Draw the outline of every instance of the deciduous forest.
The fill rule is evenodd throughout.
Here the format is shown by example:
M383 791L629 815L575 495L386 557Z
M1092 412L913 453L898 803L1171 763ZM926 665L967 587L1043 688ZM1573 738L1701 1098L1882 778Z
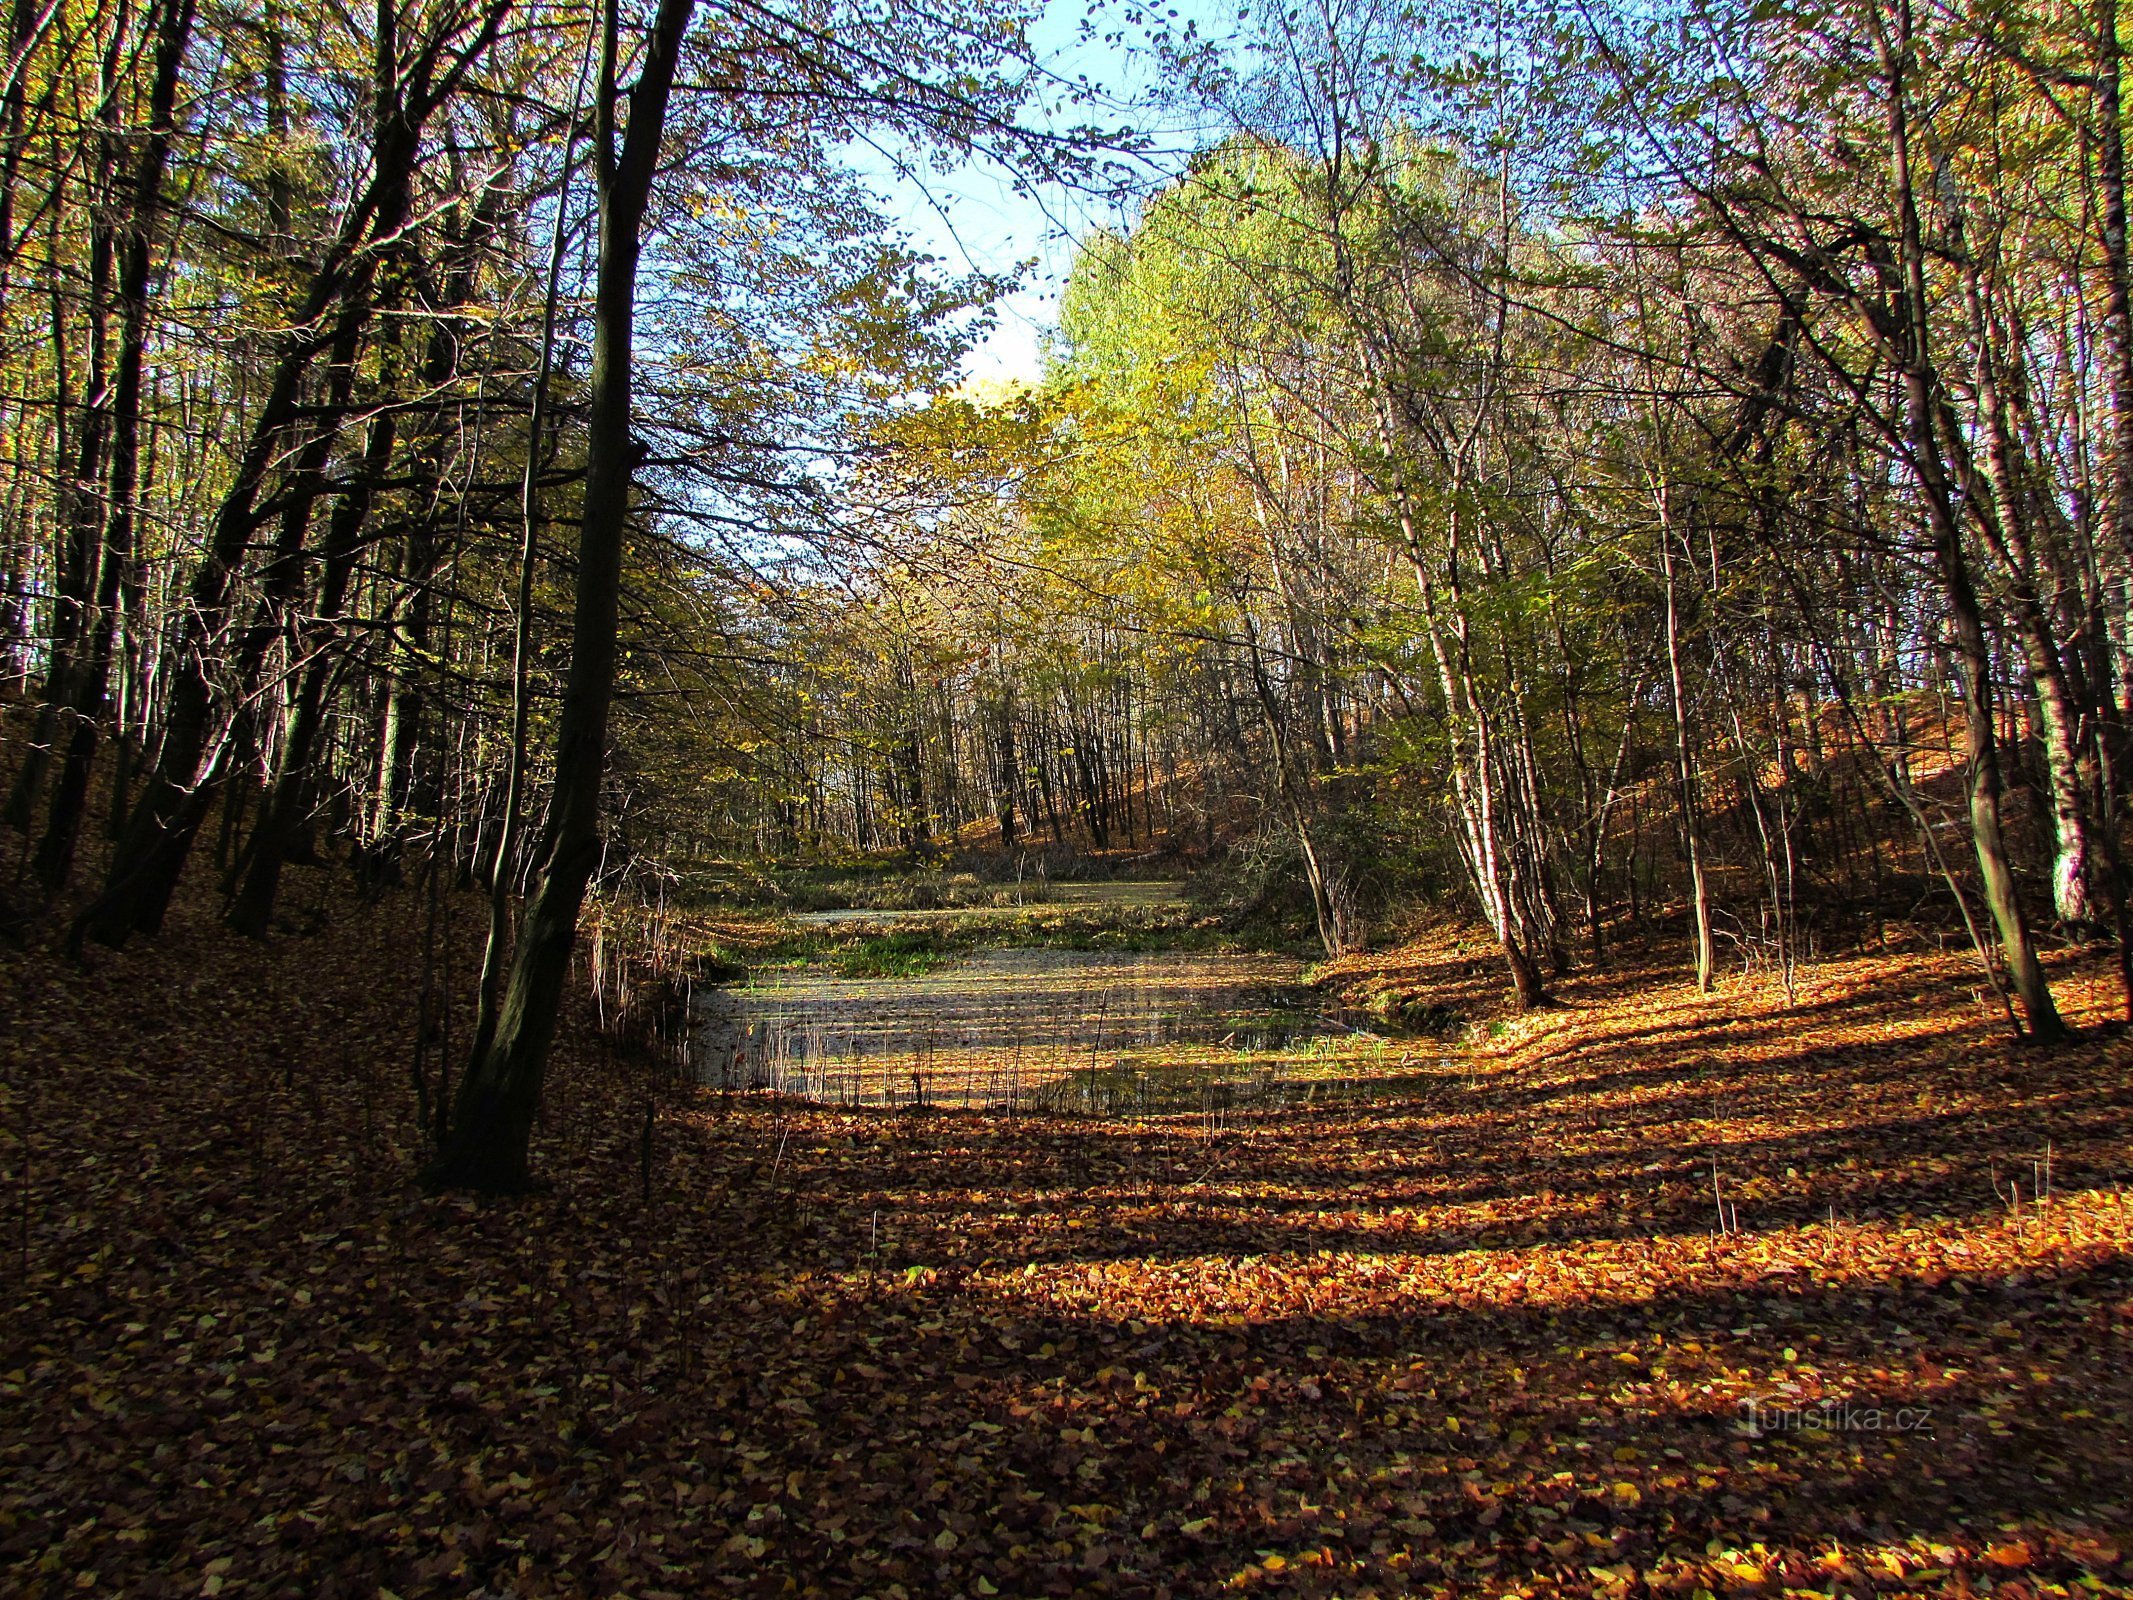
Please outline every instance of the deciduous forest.
M1186 7L862 0L6 0L0 93L0 1590L26 1595L1053 1597L2047 1595L2133 1593L2133 843L2133 270L2117 0L1444 0ZM1041 263L941 247L949 191L980 171L1070 250L1031 370L979 375Z

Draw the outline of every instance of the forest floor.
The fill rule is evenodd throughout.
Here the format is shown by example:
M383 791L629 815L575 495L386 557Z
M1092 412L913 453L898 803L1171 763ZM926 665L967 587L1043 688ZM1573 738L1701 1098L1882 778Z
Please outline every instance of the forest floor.
M1559 1011L1503 1019L1487 957L1453 929L1337 976L1439 996L1485 1025L1378 1101L1205 1122L832 1111L688 1089L595 1047L581 1016L562 1041L534 1159L552 1186L510 1202L420 1195L411 1049L425 914L412 894L369 908L321 891L305 932L259 947L220 933L205 899L182 903L165 937L75 968L36 948L0 950L0 1271L0 1591L21 1595L869 1595L876 1596L1634 1594L2133 1593L2133 1037L2100 1029L2113 997L2104 972L2063 956L2054 971L2084 1040L2051 1052L2006 1043L1965 959L1926 951L1825 961L1804 971L1796 1004L1759 979L1698 997L1671 964L1571 977ZM438 932L439 975L464 996L480 907L463 901Z

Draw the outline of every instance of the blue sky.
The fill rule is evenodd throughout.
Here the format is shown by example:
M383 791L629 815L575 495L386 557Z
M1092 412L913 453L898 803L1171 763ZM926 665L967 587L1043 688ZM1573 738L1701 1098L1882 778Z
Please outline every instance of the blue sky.
M1018 195L1005 172L975 160L945 174L926 172L919 178L897 178L884 162L863 164L874 171L890 210L918 248L939 258L948 270L1009 274L1022 262L1035 261L1019 290L998 304L996 329L965 361L965 376L974 381L1034 379L1041 370L1043 339L1056 323L1059 295L1072 266L1077 240L1091 227L1130 221L1115 204L1055 188L1033 195ZM1095 105L1069 106L1063 93L1031 109L1030 120L1136 127L1151 137L1158 153L1149 170L1151 182L1198 141L1177 112L1156 107L1153 96L1160 88L1150 53L1105 42L1102 35L1122 30L1144 38L1115 15L1097 19L1098 38L1084 43L1081 24L1090 11L1088 0L1049 0L1030 34L1035 56L1050 73L1072 82L1085 76L1101 93ZM1173 27L1190 18L1204 35L1224 36L1234 25L1236 1L1178 0Z

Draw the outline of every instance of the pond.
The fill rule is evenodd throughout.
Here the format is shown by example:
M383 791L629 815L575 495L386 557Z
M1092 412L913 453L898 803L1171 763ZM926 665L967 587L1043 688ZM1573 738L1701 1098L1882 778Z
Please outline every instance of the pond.
M702 1082L724 1089L762 1089L848 1106L928 1105L1006 1110L1185 1111L1259 1094L1296 1079L1298 1065L1356 1043L1385 1043L1301 984L1302 964L1290 956L1250 953L1087 951L1045 947L984 950L918 977L853 978L812 970L770 975L747 985L699 993L698 1071Z
M878 909L862 906L788 913L790 922L802 926L832 926L861 923L894 925L954 922L968 917L973 909L1065 911L1104 909L1130 911L1184 910L1191 902L1176 882L1159 880L1121 880L1083 883L1065 882L997 887L992 899L972 905L951 905L911 909Z

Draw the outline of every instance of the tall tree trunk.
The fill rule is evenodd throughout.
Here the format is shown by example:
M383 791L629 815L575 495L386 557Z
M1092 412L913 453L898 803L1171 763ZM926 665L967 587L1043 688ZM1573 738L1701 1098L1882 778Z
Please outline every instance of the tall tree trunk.
M527 429L527 451L520 482L520 540L513 626L511 711L495 865L488 879L489 916L476 991L478 1010L473 1055L485 1052L495 1027L503 962L508 954L512 864L518 854L528 753L534 582L543 511L540 489L555 352L558 302L568 235L569 200L575 174L592 40L588 38L574 91L547 264L539 355Z
M1697 768L1688 722L1680 636L1678 590L1669 486L1662 481L1655 490L1659 512L1661 561L1665 600L1665 620L1671 707L1675 733L1676 772L1683 835L1690 876L1694 964L1698 991L1709 992L1713 981L1715 958L1710 897L1704 865Z
M1474 673L1459 577L1460 522L1456 508L1448 519L1446 569L1450 595L1443 606L1422 545L1411 496L1397 481L1393 491L1397 515L1422 606L1423 620L1446 709L1447 731L1452 742L1451 781L1462 832L1460 845L1486 920L1497 937L1520 1009L1536 1009L1553 1003L1542 977L1515 892L1507 882L1500 787L1493 728ZM1380 408L1381 437L1390 456L1392 438L1389 420ZM1456 507L1458 485L1449 498Z
M996 708L995 723L995 811L1000 831L1002 850L1012 851L1017 845L1017 794L1019 787L1019 773L1016 749L1013 690L1003 682Z
M63 425L59 433L59 471L72 474L55 497L59 535L51 644L36 728L6 807L5 820L27 831L49 771L52 751L72 731L77 706L85 698L83 653L91 648L105 530L103 483L112 396L108 355L112 286L117 246L115 238L123 67L134 14L129 6L120 6L103 55L95 120L94 159L85 199L90 220L85 321L87 368L84 378L78 434L72 439L72 462ZM52 316L55 369L64 362L66 334L58 283L54 278ZM64 410L66 385L61 377L57 404Z
M1297 765L1285 718L1266 671L1257 630L1247 605L1244 613L1251 677L1272 748L1278 792L1297 841L1322 947L1330 958L1344 954L1350 943L1334 871L1322 843L1315 835L1312 811L1304 781L1295 770Z
M2012 987L2021 1002L2031 1037L2054 1042L2068 1035L2038 960L2006 847L2002 809L2003 785L1993 713L1989 649L1935 426L1938 383L1930 348L1923 244L1911 167L1907 80L1912 44L1910 0L1893 0L1897 29L1893 41L1884 28L1878 38L1887 93L1891 178L1898 209L1903 385L1908 445L1933 536L1936 563L1955 638L1969 758L1967 780L1973 841L1986 900L1999 933Z
M2106 277L2105 362L2112 426L2106 512L2122 562L2133 569L2133 259L2129 259L2126 154L2123 115L2123 53L2119 39L2118 0L2097 0L2098 70L2096 75ZM2109 887L2127 1017L2133 1021L2133 928L2128 928L2126 867L2119 846L2122 800L2120 775L2133 761L2133 746L2114 691L2096 695L2102 723L2096 734L2102 778L2099 813L2110 878ZM2106 640L2098 636L2098 654L2108 657ZM2108 682L2106 673L2097 673L2098 683Z
M601 204L585 478L570 667L559 716L555 789L496 1022L459 1084L449 1136L425 1176L431 1185L497 1191L521 1190L528 1181L528 1143L566 983L583 894L600 855L599 811L616 656L621 563L638 448L631 433L634 306L642 224L657 164L667 106L694 0L661 0L636 83L629 93L629 120L619 157L615 153L617 0L605 0L594 144Z
M367 832L369 849L382 865L395 864L415 789L415 758L422 739L424 692L419 678L420 664L430 652L433 611L431 585L440 557L437 529L426 515L409 528L400 552L400 582L408 600L388 657L380 719L377 791Z
M297 691L287 711L275 766L248 846L242 881L226 918L234 932L263 938L270 924L283 866L313 797L313 747L324 720L325 699L334 668L325 646L339 619L362 540L375 483L388 466L396 429L391 412L373 418L356 481L334 508L325 542L315 623L297 633L305 656Z
M128 817L102 892L77 922L70 943L85 935L116 947L134 933L159 929L218 779L222 747L215 739L216 687L213 655L229 622L247 551L266 518L259 501L302 414L299 397L314 357L324 348L343 349L360 334L370 312L370 291L384 243L395 239L409 214L411 177L420 146L421 123L435 102L429 93L410 94L391 50L392 27L382 26L378 68L379 119L373 174L363 202L349 210L341 236L314 273L305 300L274 366L274 372L191 583L172 665L169 703L155 765ZM381 18L391 18L392 5L380 4Z
M69 708L72 724L34 867L48 892L61 888L71 871L87 801L92 768L102 724L122 601L134 559L135 499L139 484L139 432L154 240L161 204L162 183L172 137L176 93L195 15L195 0L167 0L159 22L146 136L138 157L123 240L118 245L117 297L122 327L108 427L110 474L104 505L101 564L86 653L77 665Z
M1964 298L1971 326L1977 406L1986 466L1984 492L1970 495L1987 548L1998 564L2013 611L2014 629L2034 686L2055 840L2052 880L2054 908L2062 924L2087 929L2096 919L2089 886L2092 872L2088 817L2084 802L2079 715L2058 636L2039 592L2028 518L2012 457L2016 448L2007 425L2004 395L1981 276L1974 257L1965 257ZM1959 248L1962 240L1959 212L1950 227ZM1943 412L1955 449L1963 439Z
M2122 50L2119 37L2118 0L2096 0L2097 45L2098 175L2103 193L2102 228L2106 298L2103 326L2111 428L2108 450L2110 495L2107 516L2122 560L2133 566L2133 250L2129 250L2126 156L2122 95Z

